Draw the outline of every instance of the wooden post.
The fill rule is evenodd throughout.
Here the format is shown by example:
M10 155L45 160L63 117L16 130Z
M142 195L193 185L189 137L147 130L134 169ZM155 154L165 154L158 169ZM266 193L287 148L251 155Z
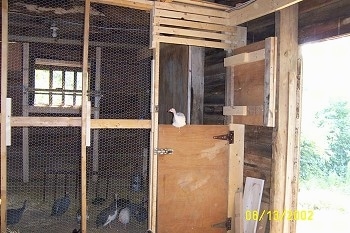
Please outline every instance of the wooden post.
M101 47L96 47L96 68L95 87L95 91L98 95L95 95L94 106L94 119L99 119L99 111L101 95L100 90L101 70ZM93 133L93 182L97 182L98 171L99 147L99 130L95 129Z
M155 148L157 148L158 144L158 117L159 95L159 85L160 51L160 43L155 41L153 51L152 72L151 93L151 114L152 120L150 141L150 187L149 191L150 193L149 210L148 227L152 232L156 232L156 220L157 214L156 210L157 206L157 182L158 168L157 170L158 164L157 157L154 153Z
M29 116L28 107L28 95L29 95L27 90L29 86L29 43L23 43L23 88L24 88L22 104L22 113L23 117L27 117ZM29 131L28 127L24 127L23 130L23 134L22 138L23 142L22 146L23 166L23 182L25 183L29 182Z
M87 199L86 188L86 149L87 113L87 104L88 100L87 96L88 80L88 56L89 36L90 4L90 0L86 0L85 3L84 31L83 54L83 75L82 96L82 100L81 133L81 233L87 233L87 224L86 222L87 218L86 214L87 208L87 204L86 197Z
M204 64L205 48L193 46L189 46L189 70L191 82L191 86L190 84L188 94L191 98L191 102L187 104L190 111L191 115L190 120L191 124L203 124L204 92Z
M296 173L293 162L297 152L295 148L297 143L295 139L296 125L296 116L297 108L296 104L297 98L297 70L298 48L298 5L293 5L282 10L276 14L276 32L278 40L277 67L277 98L276 102L277 106L276 126L273 131L271 188L271 210L277 211L281 214L285 210L292 210L292 188ZM270 233L285 233L296 232L290 227L293 225L290 220L281 219L281 221L271 221Z
M6 119L6 109L7 87L7 81L8 75L7 77L8 67L8 0L2 0L2 35L1 66L1 127L1 187L1 223L0 221L1 228L1 232L6 232L6 222L7 200L7 157L6 134L6 129L5 125Z

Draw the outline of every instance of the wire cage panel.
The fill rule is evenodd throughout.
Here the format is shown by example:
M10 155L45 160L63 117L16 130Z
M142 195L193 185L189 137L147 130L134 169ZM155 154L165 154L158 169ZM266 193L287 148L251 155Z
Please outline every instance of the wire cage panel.
M31 1L9 0L9 60L7 97L12 99L12 108L11 115L19 122L27 121L28 127L16 126L11 128L11 145L7 150L7 209L15 213L15 217L7 213L9 230L17 232L60 232L72 232L74 228L80 229L81 203L81 181L86 178L87 190L88 232L143 232L147 231L148 205L148 178L150 129L91 129L90 136L91 146L87 148L87 164L86 177L81 177L81 142L82 134L79 125L64 127L53 127L60 116L69 119L80 119L81 115L83 77L82 73L84 30L84 1L46 0L35 0ZM150 110L151 84L151 64L152 54L149 48L149 35L150 17L149 12L121 7L91 3L89 44L88 53L88 99L91 103L91 119L151 119ZM99 216L106 208L113 211L115 193L118 199L115 218L108 228ZM30 117L36 118L36 124L48 127L38 127L30 126Z

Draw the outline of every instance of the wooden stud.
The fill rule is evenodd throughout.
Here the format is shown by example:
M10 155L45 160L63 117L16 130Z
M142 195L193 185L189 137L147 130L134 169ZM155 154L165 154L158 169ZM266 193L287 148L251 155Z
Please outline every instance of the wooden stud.
M87 96L88 82L88 59L89 37L90 15L90 0L85 0L84 30L83 55L83 74L82 95L81 118L81 229L82 233L87 233L87 215L86 217L87 209L87 189L86 184L87 186L86 175L86 167L87 157L86 153L87 121L87 106L88 100Z
M29 93L26 91L29 86L29 43L23 43L23 60L22 64L23 68L23 87L25 91L23 92L22 109L22 113L23 117L28 117L29 115L28 109L27 107L29 104ZM23 182L25 183L29 182L29 131L28 127L23 127L22 146L23 168Z
M284 9L276 14L276 33L278 40L278 51L277 60L278 64L277 71L277 105L276 126L273 131L271 188L271 192L270 196L271 202L271 209L275 211L283 212L283 210L291 210L293 201L292 188L295 173L293 164L296 153L296 142L295 138L296 124L296 101L297 97L296 93L297 83L298 37L298 6L294 5ZM271 221L270 233L279 233L296 232L291 228L291 221L282 219L282 221Z
M274 127L275 125L275 114L276 116L275 109L276 87L276 83L277 49L277 37L271 37L266 39L265 40L265 63L264 86L264 97L263 95L264 100L263 107L264 105L263 115L264 113L263 120L265 126Z
M160 58L160 43L155 41L155 46L153 50L154 54L153 56L152 69L152 76L151 91L152 89L151 98L151 114L152 118L151 122L152 126L151 125L150 150L150 175L151 179L150 186L150 191L149 214L149 223L148 221L149 228L152 232L156 232L157 206L157 184L158 168L157 170L158 164L157 157L154 153L155 148L157 148L158 144L158 124L159 122L158 117L159 95Z
M234 204L234 227L231 228L235 230L233 231L229 231L229 233L233 232L236 233L243 233L244 231L244 227L243 221L245 218L245 213L243 213L243 191L237 191L235 194L235 200L234 198L235 203Z
M103 128L108 129L106 128L113 129L118 129L116 128L123 129L150 129L151 127L151 122L150 120L128 119L91 119L91 128L94 129L101 129Z
M173 0L173 2L185 3L185 4L198 6L210 8L215 9L221 10L225 11L231 9L228 6L211 2L206 1L202 1L184 0Z
M86 146L90 146L91 144L91 131L90 133L91 127L91 101L87 101L87 105L86 108L87 106L86 117Z
M228 185L229 189L228 192L228 211L227 216L235 219L233 222L237 221L236 220L236 216L240 216L241 220L243 218L241 210L241 205L239 202L241 199L236 200L237 196L236 196L238 192L243 193L243 179L244 157L244 143L245 125L231 124L229 126L230 131L234 131L235 133L234 139L234 143L229 145L229 172ZM236 228L237 222L229 233L237 232L232 230ZM243 233L242 231L239 232ZM235 202L238 201L238 203ZM239 211L239 213L236 212Z
M271 13L282 9L302 1L303 0L257 0L257 1L241 9L233 11L230 14L231 21L233 25L238 25Z
M1 125L5 126L6 118L6 106L7 90L8 74L7 76L8 70L8 0L2 0L2 27L1 58L1 114ZM6 127L2 127L1 128L1 144L0 148L1 154L1 220L0 224L1 232L7 232L6 222L7 202L7 148L6 144L7 138L6 131Z
M82 68L82 66L81 62L72 61L58 60L48 59L36 58L35 60L35 64L38 65L51 65L58 66L71 67L76 68L74 67Z

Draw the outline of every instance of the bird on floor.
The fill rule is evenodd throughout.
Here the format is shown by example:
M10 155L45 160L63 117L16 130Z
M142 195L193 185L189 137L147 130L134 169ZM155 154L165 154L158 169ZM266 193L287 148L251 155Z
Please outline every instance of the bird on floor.
M122 209L119 214L118 220L123 224L124 224L124 229L126 229L126 225L129 223L130 219L130 211L128 207L127 207L123 209Z
M177 111L173 108L172 108L168 110L170 111L169 112L173 113L173 121L172 125L178 128L182 127L186 125L186 118L184 114L180 112L175 112Z
M27 200L25 200L22 206L23 207L21 207L17 209L8 209L7 212L7 225L12 225L17 224L20 220L24 211L25 211Z
M139 223L146 221L148 217L148 212L145 206L145 205L148 201L147 198L144 198L142 202L135 204L137 203L130 203L128 207L130 210L131 217L136 219Z
M115 199L112 203L111 205L101 211L98 215L96 221L96 228L98 228L101 226L106 227L104 226L109 225L111 229L111 225L110 223L115 220L118 214L118 202L116 201L115 200L117 200L117 194L115 194Z
M71 232L74 233L81 233L81 229L75 229Z
M81 221L81 208L79 208L76 213L76 217L77 223L80 223ZM89 216L88 213L86 217L87 219L88 220L89 220Z
M53 203L52 208L51 216L62 216L68 209L70 205L70 199L67 192L66 194L65 192L65 196L58 199Z

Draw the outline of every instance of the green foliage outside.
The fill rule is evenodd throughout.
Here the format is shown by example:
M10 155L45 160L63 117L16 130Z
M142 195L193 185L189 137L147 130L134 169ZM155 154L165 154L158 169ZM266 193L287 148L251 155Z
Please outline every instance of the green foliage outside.
M338 101L333 103L316 114L316 124L326 130L327 146L325 151L319 151L316 146L315 142L311 141L306 138L301 139L300 175L302 183L315 181L318 186L341 186L347 183L349 188L350 184L350 109L348 103L344 101Z

